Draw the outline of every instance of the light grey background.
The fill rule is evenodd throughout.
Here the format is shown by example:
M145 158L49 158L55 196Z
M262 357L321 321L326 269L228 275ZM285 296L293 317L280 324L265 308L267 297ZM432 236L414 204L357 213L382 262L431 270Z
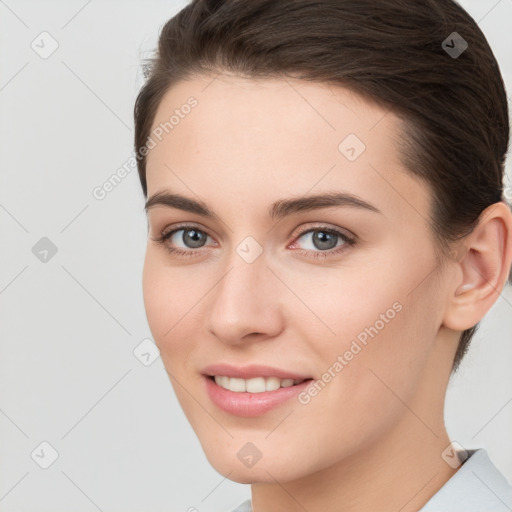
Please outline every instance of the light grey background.
M94 188L103 184L132 154L134 99L143 79L139 61L155 46L160 27L187 2L167 1L33 1L0 0L0 135L1 153L0 220L2 231L0 270L1 351L0 358L0 508L1 512L52 511L188 511L193 507L201 512L230 510L250 495L250 487L226 480L209 465L176 400L160 359L146 367L132 352L150 334L144 311L141 276L147 233L143 210L144 200L135 169L101 201L92 196ZM447 394L446 415L450 436L466 448L485 447L496 464L512 482L512 294L509 287L483 323L459 375L454 378ZM499 60L510 93L512 86L512 0L466 0L461 2L480 24ZM57 254L42 263L31 250L45 236L57 247ZM52 38L59 44L53 55L43 59L30 45L42 52L51 50ZM51 462L51 449L40 443L48 442L59 456L46 470L39 465ZM52 37L39 35L46 30Z

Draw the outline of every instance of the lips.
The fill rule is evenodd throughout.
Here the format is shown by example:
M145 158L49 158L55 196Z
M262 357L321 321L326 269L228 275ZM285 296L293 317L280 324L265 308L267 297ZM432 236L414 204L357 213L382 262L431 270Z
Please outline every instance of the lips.
M209 365L203 369L204 388L211 401L221 410L232 415L246 417L253 417L260 416L279 406L285 406L294 397L309 385L312 378L308 376L273 367L260 365L252 365L244 367L236 367L225 364ZM274 382L270 390L260 388L263 383L257 381ZM227 382L235 385L234 390L222 386ZM252 384L254 390L238 388ZM275 388L275 379L281 383L280 387ZM287 386L281 386L284 382Z

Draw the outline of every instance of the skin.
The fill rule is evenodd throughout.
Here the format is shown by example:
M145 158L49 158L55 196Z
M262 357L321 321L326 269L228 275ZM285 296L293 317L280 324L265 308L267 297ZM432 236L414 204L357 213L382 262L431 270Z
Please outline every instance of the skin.
M211 219L162 205L148 209L148 242L143 275L143 292L148 322L179 401L213 468L233 481L251 484L254 512L343 511L419 510L456 471L440 457L450 442L443 420L444 397L460 332L478 322L496 301L503 287L512 258L510 210L501 202L487 209L480 225L442 266L438 264L434 240L427 222L431 193L427 185L405 171L395 145L400 136L400 121L394 114L341 87L289 79L250 79L226 75L193 77L172 87L160 102L153 129L194 95L199 104L149 152L147 163L148 197L164 190L204 201L219 218ZM201 370L208 364L226 362L239 367L254 363L275 366L319 379L365 328L372 325L397 301L403 309L305 406L293 399L257 418L241 418L219 410L205 392ZM276 200L333 191L350 193L377 207L380 213L348 206L332 207L295 213L277 221L268 216L268 206ZM153 238L185 221L209 236L199 250L185 244L180 230L166 246L197 251L191 258L173 254ZM339 237L333 250L315 247L308 229L324 227L355 235L358 241L333 254L345 242ZM366 150L352 163L337 149L340 142L351 132L365 142ZM236 247L250 235L263 251L251 264L238 255ZM251 441L263 455L253 467L246 467L237 457L238 450Z

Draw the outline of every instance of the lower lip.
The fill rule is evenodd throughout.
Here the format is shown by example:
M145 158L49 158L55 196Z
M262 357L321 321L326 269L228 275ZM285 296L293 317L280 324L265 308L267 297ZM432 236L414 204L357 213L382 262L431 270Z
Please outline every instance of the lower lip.
M239 416L246 417L253 417L261 415L282 404L294 397L310 384L311 380L308 380L296 385L287 387L282 387L276 390L258 393L242 392L234 392L226 389L216 384L214 380L205 376L206 389L210 398L219 408L228 413Z

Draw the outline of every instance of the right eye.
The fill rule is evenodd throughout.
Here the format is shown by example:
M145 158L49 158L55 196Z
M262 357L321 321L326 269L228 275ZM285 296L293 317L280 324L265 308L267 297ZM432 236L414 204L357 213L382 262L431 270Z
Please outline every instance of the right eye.
M170 230L166 227L157 238L152 238L153 241L163 244L170 253L173 253L179 256L192 256L204 252L197 250L202 248L207 239L211 237L203 230L194 225L182 225L175 229ZM183 244L185 248L176 247L179 243Z

